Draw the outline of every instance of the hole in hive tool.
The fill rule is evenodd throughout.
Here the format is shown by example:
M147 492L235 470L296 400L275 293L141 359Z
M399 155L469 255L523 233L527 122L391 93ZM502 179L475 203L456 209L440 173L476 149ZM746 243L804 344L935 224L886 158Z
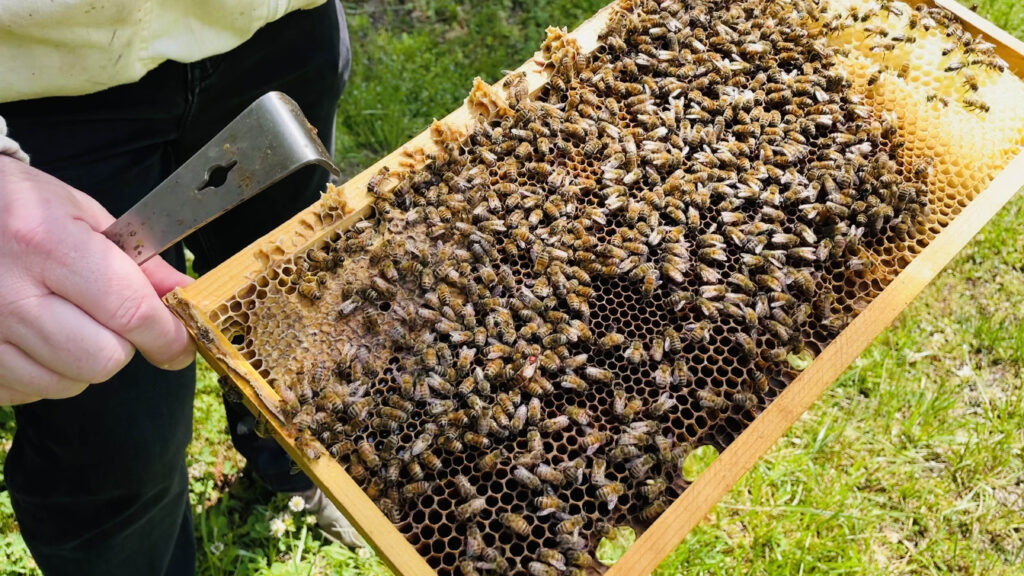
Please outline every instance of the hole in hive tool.
M225 164L218 164L213 166L208 169L204 178L196 190L200 192L209 189L222 187L226 182L228 175L237 164L237 160L233 160Z

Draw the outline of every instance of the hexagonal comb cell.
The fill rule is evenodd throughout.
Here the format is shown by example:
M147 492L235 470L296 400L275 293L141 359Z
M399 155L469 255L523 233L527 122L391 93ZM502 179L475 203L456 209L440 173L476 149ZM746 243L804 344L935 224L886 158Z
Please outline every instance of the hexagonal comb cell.
M983 40L971 37L941 9L896 3L747 1L630 2L618 4L596 50L588 53L557 29L542 46L551 80L532 95L521 76L507 78L504 95L478 84L473 98L484 115L467 136L435 125L438 148L424 169L380 173L368 184L373 216L344 229L336 206L318 216L330 233L310 248L280 258L210 317L281 396L281 410L311 456L337 459L440 574L583 573L597 569L592 553L601 535L615 525L647 526L688 486L679 469L685 456L701 444L725 449L797 375L791 359L819 353L1020 150L1024 120L1024 86Z

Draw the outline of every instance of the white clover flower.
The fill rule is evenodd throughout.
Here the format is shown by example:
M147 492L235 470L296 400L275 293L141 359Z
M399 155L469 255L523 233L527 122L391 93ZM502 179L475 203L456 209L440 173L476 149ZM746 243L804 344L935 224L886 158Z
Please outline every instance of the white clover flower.
M269 525L269 529L270 535L276 538L280 538L284 535L287 530L287 526L284 521L279 518L275 518L270 521Z
M189 477L193 479L197 479L201 477L207 473L208 467L205 462L197 462L188 467L188 473Z
M304 520L306 525L311 526L316 524L317 523L317 519L316 515L312 514L307 514Z
M288 502L288 507L293 513L297 513L302 511L306 508L306 503L304 499L300 496L297 495L290 498Z
M217 541L210 545L209 548L210 553L215 556L219 555L224 549L224 543Z

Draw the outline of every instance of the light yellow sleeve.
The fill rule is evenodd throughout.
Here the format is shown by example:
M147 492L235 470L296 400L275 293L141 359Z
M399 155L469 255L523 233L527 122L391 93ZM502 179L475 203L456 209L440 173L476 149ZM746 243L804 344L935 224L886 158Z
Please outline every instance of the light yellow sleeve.
M7 136L7 126L3 117L0 117L0 155L6 155L10 156L29 164L29 158L20 147L17 142Z
M252 36L262 26L292 11L321 5L323 0L0 0L0 102L51 96L80 95L135 81L164 61L191 62L231 50Z

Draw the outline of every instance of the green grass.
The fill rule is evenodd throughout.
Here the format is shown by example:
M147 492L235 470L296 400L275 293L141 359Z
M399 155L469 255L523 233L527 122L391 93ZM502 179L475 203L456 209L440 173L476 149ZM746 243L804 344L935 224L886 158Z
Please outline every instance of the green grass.
M1024 198L1017 198L1003 211L742 480L656 572L659 576L710 574L1024 574L1024 320ZM347 3L354 58L351 81L339 108L338 159L350 176L461 104L475 75L491 81L533 54L548 24L573 26L604 4L606 0L527 0L488 2L461 0L379 0ZM241 473L245 462L230 446L218 387L211 371L201 363L196 401L196 425L188 456L200 574L210 576L233 574L384 574L380 561L370 553L357 554L324 541L301 514L293 514L282 497L272 495ZM0 576L38 573L20 537L0 471ZM978 9L1004 28L1024 38L1024 6L1012 0L984 0ZM0 409L0 464L15 430L10 409Z

